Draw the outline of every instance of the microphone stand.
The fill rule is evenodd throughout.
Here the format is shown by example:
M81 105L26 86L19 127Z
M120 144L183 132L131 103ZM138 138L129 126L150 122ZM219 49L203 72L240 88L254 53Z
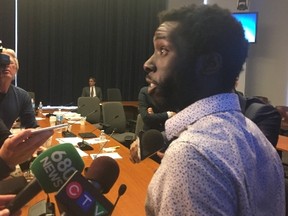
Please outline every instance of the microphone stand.
M93 154L93 159L96 159L98 156L102 151L106 145L109 141L108 139L100 148L98 152L94 155ZM110 138L114 133L115 131L115 128L110 135L109 133Z
M103 127L103 129L105 132L106 133L108 128L112 127L111 126L110 124L116 119L120 116L118 115L114 116L110 121L109 119L108 123L103 123L99 124ZM111 132L114 133L114 131ZM113 130L115 130L114 128Z

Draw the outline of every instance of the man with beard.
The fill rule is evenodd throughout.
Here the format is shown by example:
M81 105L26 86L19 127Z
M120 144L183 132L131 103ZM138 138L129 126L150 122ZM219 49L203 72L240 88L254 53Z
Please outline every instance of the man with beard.
M159 167L149 184L145 209L147 215L232 215L285 215L284 180L283 167L276 151L256 125L241 113L238 96L233 91L236 78L238 77L247 56L248 48L248 43L244 36L244 31L240 23L233 18L228 10L222 9L215 5L211 6L198 6L192 5L160 14L160 25L155 32L153 40L154 46L154 54L144 63L144 68L151 80L149 93L161 108L167 110L179 110L176 115L166 121L165 130L168 139L172 142L167 149Z

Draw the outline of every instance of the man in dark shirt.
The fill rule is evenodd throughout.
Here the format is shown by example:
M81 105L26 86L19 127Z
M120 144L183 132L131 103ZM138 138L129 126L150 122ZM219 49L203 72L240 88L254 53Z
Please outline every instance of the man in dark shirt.
M35 114L32 106L31 99L27 92L21 88L14 86L12 83L19 68L18 60L17 59L15 53L12 49L5 49L5 47L1 53L10 57L10 64L5 65L1 65L0 70L0 101L1 99L0 108L0 117L8 128L10 129L15 121L15 120L19 118L22 127L27 128L34 128L38 126L35 118Z

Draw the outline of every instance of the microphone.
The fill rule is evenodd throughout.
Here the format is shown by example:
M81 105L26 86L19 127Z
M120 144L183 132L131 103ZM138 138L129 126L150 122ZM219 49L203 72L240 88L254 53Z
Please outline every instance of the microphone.
M62 131L62 136L65 137L76 137L76 135L69 130L69 126L70 127L73 125L68 123L68 126L66 131Z
M95 138L96 136L93 132L97 130L97 128L96 128L91 131L90 132L78 133L78 135L84 139L85 138Z
M100 192L105 194L108 193L116 181L119 175L120 171L118 163L112 158L107 156L102 156L93 160L93 161L89 168L85 169L86 170L85 175L86 179L90 180L97 188L97 184L99 185L98 188Z
M139 134L138 145L138 157L142 160L144 160L146 158L151 156L164 147L164 139L163 134L159 131L155 129L152 129L148 130L142 134L141 133Z
M74 101L70 102L64 105L65 106L71 106L75 103L73 102Z
M77 134L81 137L82 137L82 141L77 143L78 147L82 150L84 151L87 150L93 150L93 146L92 148L87 142L85 142L84 138L95 138L96 136L93 132L98 129L96 128L94 129L90 132L80 133Z
M121 184L118 190L118 195L116 200L113 206L113 208L110 215L112 215L113 212L121 196L124 195L125 191L126 193L127 187L125 184Z
M81 105L74 109L70 110L70 112L79 112L77 111L86 105L84 104ZM69 106L73 105L73 102L72 102L67 105L64 106Z
M65 211L65 215L77 216L79 215L83 216L106 215L110 215L114 207L111 202L104 197L102 193L108 192L113 185L117 179L119 175L119 166L115 160L107 156L103 156L98 158L93 161L86 174L86 178L83 177L79 172L75 172L74 174L57 193L55 196L58 206L61 212Z
M84 167L84 164L80 156L75 148L72 144L65 143L60 145L55 146L48 149L39 155L33 162L31 166L31 169L35 177L24 189L20 191L12 201L8 203L7 207L10 211L11 215L19 210L43 189L47 193L55 192L59 189L76 170L82 171Z
M94 111L88 113L88 114L85 115L85 116L87 120L87 116L88 117L97 112L98 112L97 108L96 110L92 110Z
M115 119L119 118L119 115L117 115L115 116L111 119L107 122L109 123L100 123L100 125L104 128L102 129L106 132L104 133L110 133L110 132L106 130L112 126L110 125ZM116 128L112 129L115 130L115 129Z
M79 171L75 171L75 172L57 193L55 197L61 215L77 216L81 215L82 216L96 216L94 215L108 216L110 212L111 212L113 208L113 204L103 195L86 179L81 175Z

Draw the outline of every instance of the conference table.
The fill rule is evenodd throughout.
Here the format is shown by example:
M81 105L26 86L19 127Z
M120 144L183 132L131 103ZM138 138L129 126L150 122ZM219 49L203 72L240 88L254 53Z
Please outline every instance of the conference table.
M125 194L120 198L118 203L114 210L112 215L119 216L140 216L145 215L145 209L144 209L147 187L154 173L159 165L149 158L146 159L140 163L134 165L129 158L129 149L122 145L112 138L106 135L106 138L110 140L104 147L121 146L116 150L122 158L116 160L120 168L120 173L118 178L114 185L111 189L105 196L110 202L114 204L118 195L118 190L121 184L125 184L127 187ZM85 122L85 125L76 124L72 124L71 132L75 134L92 131L98 137L101 132L88 122ZM29 208L38 202L47 198L46 194L42 191L35 197L24 207L22 209L22 215L28 215ZM52 138L51 144L55 145L58 143L56 139L62 137L61 129L56 129ZM44 117L40 120L38 120L38 124L42 127L50 126L49 119ZM93 154L98 154L100 149L99 144L92 144L93 150L85 152L89 154L95 153ZM93 160L90 155L88 156L82 157L86 167L89 167ZM51 193L49 196L52 202L56 203L54 196L57 193ZM56 215L60 215L60 214L56 204Z
M287 136L279 135L278 137L278 141L276 146L277 150L284 151L284 152L288 152L288 138Z

